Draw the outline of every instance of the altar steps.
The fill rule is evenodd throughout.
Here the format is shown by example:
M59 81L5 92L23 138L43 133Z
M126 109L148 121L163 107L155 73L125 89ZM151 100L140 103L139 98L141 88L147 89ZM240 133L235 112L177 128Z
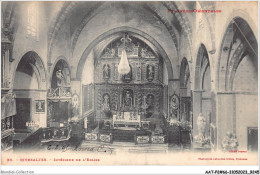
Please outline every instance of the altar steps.
M80 146L81 148L92 147L96 147L105 146L110 148L113 149L113 152L123 152L140 153L157 153L168 152L168 144L136 144L132 142L121 142L105 143L89 141L83 141L81 145Z

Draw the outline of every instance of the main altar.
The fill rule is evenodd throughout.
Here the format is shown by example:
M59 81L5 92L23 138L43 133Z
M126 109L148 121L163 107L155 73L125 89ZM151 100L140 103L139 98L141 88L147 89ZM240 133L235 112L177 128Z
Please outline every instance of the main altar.
M113 115L113 117L112 124L113 128L127 130L131 130L139 128L141 128L141 122L140 115L139 115L132 113L128 112L124 112L117 115Z
M161 126L163 122L163 113L167 113L167 107L163 106L164 96L167 95L167 89L163 83L163 61L147 44L135 37L126 34L125 38L127 38L129 42L123 43L121 38L115 40L107 46L96 60L95 67L94 86L93 90L94 118L88 117L88 127L86 135L86 140L110 140L112 139L121 141L138 140L142 140L139 142L151 142L152 138L150 138L152 134L155 141L155 134L162 136L165 131L163 131ZM120 74L118 71L119 64L123 48L125 48L128 61L129 62L130 72L126 74ZM83 88L83 94L87 94L84 98L83 113L89 110L88 104L91 105L89 101L90 88Z

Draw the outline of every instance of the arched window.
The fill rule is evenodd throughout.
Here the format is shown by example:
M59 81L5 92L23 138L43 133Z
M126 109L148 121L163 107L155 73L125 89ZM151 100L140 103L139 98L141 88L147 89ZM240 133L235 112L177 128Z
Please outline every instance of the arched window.
M38 13L39 9L38 7L38 3L35 2L31 2L28 6L27 11L27 36L33 37L34 38L38 40Z

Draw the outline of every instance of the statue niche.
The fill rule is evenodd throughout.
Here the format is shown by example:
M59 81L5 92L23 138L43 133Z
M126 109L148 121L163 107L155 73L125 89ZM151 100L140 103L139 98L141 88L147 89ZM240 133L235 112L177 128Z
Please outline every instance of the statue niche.
M110 78L110 65L108 64L104 64L103 67L103 79L105 80L109 80Z
M105 93L103 96L102 105L102 110L105 112L109 112L110 110L110 98L109 94Z
M134 101L133 96L133 91L130 89L127 89L123 90L123 102L124 110L127 111L132 109L133 107L133 99Z
M103 110L103 116L104 114L105 118L110 118L112 117L111 106L110 104L111 100L110 95L107 93L103 94L103 95L101 107L102 112Z
M146 77L149 82L154 80L155 71L155 67L154 66L149 64L148 66L147 64L146 73Z
M170 99L170 113L172 117L173 118L177 120L178 120L178 116L179 110L178 112L179 108L179 97L175 94L173 94Z

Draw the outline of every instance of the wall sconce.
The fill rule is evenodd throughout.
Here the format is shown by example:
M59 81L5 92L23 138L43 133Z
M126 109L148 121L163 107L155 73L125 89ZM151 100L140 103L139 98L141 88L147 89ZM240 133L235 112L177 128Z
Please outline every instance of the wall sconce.
M11 56L9 58L10 63L11 61L12 63L15 59ZM12 55L11 52L10 55Z
M229 47L225 46L224 48L223 46L223 51L225 52L229 50Z
M208 52L211 54L215 54L216 50L214 49Z

